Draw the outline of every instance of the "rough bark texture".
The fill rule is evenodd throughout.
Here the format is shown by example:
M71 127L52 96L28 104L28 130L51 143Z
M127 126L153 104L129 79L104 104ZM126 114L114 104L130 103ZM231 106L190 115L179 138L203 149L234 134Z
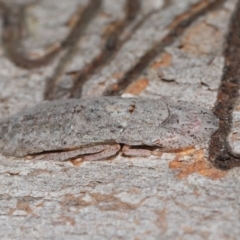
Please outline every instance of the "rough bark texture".
M0 54L0 118L6 117L45 100L76 97L84 98L105 95L142 96L156 97L160 95L172 101L189 101L212 110L220 119L220 129L210 142L182 152L164 154L147 158L127 158L119 155L109 160L89 162L80 162L21 159L0 156L0 196L0 239L163 239L238 239L240 232L239 190L240 178L240 147L240 110L239 89L240 85L239 60L240 43L239 34L240 2L236 0L164 0L67 0L44 0L40 1L26 0L0 0L2 22Z

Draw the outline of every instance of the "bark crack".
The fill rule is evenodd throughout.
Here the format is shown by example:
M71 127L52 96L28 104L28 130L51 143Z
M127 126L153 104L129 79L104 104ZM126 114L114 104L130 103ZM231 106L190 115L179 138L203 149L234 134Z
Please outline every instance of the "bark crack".
M121 21L115 22L114 26L104 36L105 40L103 45L104 46L100 54L93 59L94 60L76 75L73 86L71 90L70 97L81 98L82 88L85 82L89 79L91 75L99 70L111 60L119 51L121 47L128 39L128 37L122 41L120 41L119 37L126 27L128 27L135 19L140 10L140 0L133 0L131 1L126 1L125 10L126 14L125 18ZM132 33L138 29L150 15L149 14L141 20L137 26L133 29Z
M240 166L240 159L230 154L230 149L228 143L227 138L231 130L232 120L232 112L237 100L239 96L240 82L240 71L239 67L240 57L240 2L239 0L229 28L229 32L226 41L226 45L224 54L225 56L225 66L223 72L222 80L220 87L218 91L217 102L213 111L215 115L219 118L219 129L212 137L210 143L210 147L209 152L210 156L210 160L214 165L216 167L222 169L229 169L236 166Z
M212 11L218 7L226 1L224 0L217 0L212 2L207 1L203 1L192 6L190 12L189 10L178 17L173 22L169 27L171 31L159 42L158 42L141 57L136 65L125 74L123 78L119 79L116 88L116 83L108 88L103 95L108 96L113 96L120 95L126 90L129 85L135 81L138 76L142 73L153 60L163 52L166 47L170 45L180 36L181 36L188 26L192 24L196 19L202 15L206 14L207 12Z
M76 53L77 51L79 39L81 38L85 31L88 26L92 20L97 14L101 8L102 2L102 0L91 0L89 3L78 18L78 20L72 30L66 38L61 44L63 48L68 48L67 52L65 53L57 67L53 76L46 80L46 84L45 88L44 97L45 100L50 100L54 99L54 93L55 87L58 81L63 74L67 66L67 65Z

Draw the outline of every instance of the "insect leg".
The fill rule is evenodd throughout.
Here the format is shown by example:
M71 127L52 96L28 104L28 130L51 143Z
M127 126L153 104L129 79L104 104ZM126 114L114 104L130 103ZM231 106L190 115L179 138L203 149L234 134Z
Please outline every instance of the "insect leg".
M77 157L73 160L75 164L76 160L77 162L82 161L93 161L103 159L105 159L116 154L120 151L120 147L121 148L119 144L115 144L113 145L103 145L104 147L105 148L101 151L96 153L85 155L78 157Z
M123 154L126 156L130 156L135 157L139 156L140 157L147 157L151 155L151 151L150 150L142 149L131 148L131 146L125 145L124 146L122 150Z
M130 147L132 146L124 145L123 149L122 150L122 151L125 156L134 157L147 157L153 155L157 156L161 156L162 155L162 151L161 153L158 149L151 150L153 149L134 148Z
M56 152L47 152L39 154L34 155L30 155L29 157L34 159L35 160L54 160L61 161L77 159L80 161L88 160L89 161L94 160L98 160L104 158L106 158L115 154L120 150L120 146L119 144L116 144L112 145L100 145L85 147L78 149Z

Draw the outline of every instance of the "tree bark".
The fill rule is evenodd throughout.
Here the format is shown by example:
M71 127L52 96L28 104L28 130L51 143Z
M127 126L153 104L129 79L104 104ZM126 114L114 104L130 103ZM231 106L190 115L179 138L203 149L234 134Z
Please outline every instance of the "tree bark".
M178 153L164 153L160 156L126 158L120 154L108 160L76 163L44 160L22 159L0 155L1 170L0 235L2 239L128 239L236 239L240 232L238 186L240 179L240 158L239 98L240 78L239 73L240 29L240 2L236 0L170 0L145 0L77 0L65 1L44 0L40 1L26 0L0 0L2 26L1 31L2 43L0 47L0 114L1 119L45 100L69 98L86 98L115 95L144 97L163 97L171 101L186 101L212 110L220 120L220 129L208 143Z

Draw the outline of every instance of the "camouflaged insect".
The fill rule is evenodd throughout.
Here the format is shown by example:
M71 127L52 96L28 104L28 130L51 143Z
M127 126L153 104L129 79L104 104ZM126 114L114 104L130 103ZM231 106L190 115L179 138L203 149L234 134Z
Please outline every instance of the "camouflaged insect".
M192 105L182 104L176 105L167 103L161 99L135 98L105 97L92 99L74 99L55 101L43 103L7 118L0 122L0 149L1 153L7 156L12 156L21 157L29 155L41 156L50 159L64 160L69 159L94 160L106 158L116 154L122 149L124 154L130 156L147 156L155 153L159 151L167 151L173 149L180 149L192 146L205 141L218 129L218 120L210 111Z

